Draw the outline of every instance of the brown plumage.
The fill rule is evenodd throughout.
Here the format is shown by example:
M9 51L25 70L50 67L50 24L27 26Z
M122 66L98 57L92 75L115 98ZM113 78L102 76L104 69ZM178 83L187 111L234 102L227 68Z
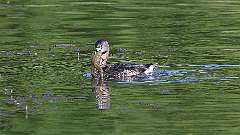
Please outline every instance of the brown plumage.
M155 65L151 64L134 64L130 63L126 64L107 64L107 61L109 53L109 45L107 41L105 40L98 40L95 45L96 49L96 51L93 56L92 59L92 76L94 77L98 77L99 75L102 79L104 75L106 78L123 79L131 77L135 77L141 75L146 75L152 72L155 67Z

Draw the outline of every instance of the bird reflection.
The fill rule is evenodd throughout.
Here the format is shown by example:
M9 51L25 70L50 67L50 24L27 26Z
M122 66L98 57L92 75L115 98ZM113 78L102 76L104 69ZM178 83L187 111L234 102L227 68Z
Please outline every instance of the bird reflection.
M96 108L100 110L103 110L110 109L110 93L107 80L105 80L100 77L92 77L92 91L96 98Z

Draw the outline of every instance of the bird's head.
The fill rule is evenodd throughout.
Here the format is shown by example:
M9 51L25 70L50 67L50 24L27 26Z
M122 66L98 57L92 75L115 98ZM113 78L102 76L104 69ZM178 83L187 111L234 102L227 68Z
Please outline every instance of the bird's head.
M103 39L98 39L100 40L97 40L95 44L96 52L101 53L102 54L101 58L102 56L102 59L107 60L108 59L109 51L109 45L108 41Z

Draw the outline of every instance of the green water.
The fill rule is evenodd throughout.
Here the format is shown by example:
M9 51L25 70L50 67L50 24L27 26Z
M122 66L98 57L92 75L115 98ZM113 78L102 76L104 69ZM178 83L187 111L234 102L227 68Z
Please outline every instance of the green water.
M149 0L128 1L124 0L94 1L60 0L56 1L44 0L37 1L31 0L0 0L0 135L22 135L32 134L36 135L95 134L134 135L179 134L240 134L240 97L239 93L240 75L240 0L167 0L163 1ZM110 63L157 63L161 67L151 77L141 80L109 80L103 85L108 91L103 102L107 103L105 110L99 110L99 98L97 93L93 91L91 78L87 77L90 70L90 60L94 42L101 37L107 39L111 45L111 54Z

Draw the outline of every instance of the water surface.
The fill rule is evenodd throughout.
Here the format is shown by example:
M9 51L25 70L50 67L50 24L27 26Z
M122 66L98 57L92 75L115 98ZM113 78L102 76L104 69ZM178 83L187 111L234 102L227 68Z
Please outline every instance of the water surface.
M0 133L4 135L37 134L42 135L59 134L134 134L138 135L147 134L239 134L240 107L239 102L240 52L240 33L240 2L236 0L201 0L197 1L189 0L168 0L164 1L148 0L128 1L124 0L94 1L61 0L57 1L44 0L38 1L29 0L25 1L9 0L1 0L0 5L0 105ZM111 43L111 54L110 63L155 63L161 66L152 75L136 80L109 80L93 88L91 79L86 75L90 70L90 60L94 42L100 38L106 38ZM97 93L98 89L106 89L105 93Z

